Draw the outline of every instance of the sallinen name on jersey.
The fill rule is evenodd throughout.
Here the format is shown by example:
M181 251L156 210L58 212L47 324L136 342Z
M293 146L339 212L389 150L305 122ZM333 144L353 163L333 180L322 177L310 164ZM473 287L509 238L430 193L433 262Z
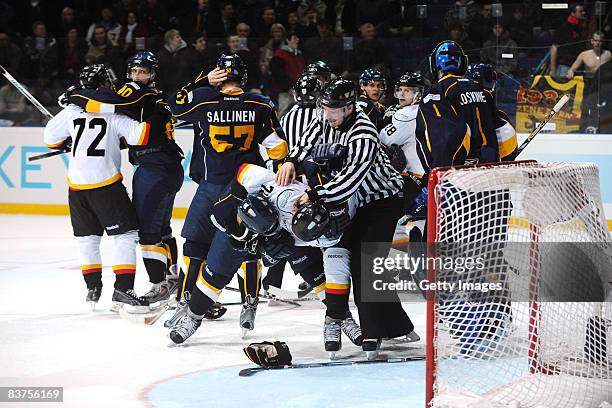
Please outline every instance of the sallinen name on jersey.
M212 123L227 122L255 122L255 111L244 110L240 111L227 111L221 110L219 111L212 111L207 112L207 121Z

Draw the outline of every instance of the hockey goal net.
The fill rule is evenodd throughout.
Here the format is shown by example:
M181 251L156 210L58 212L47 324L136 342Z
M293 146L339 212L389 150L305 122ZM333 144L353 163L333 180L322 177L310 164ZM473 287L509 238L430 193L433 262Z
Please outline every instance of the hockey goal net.
M461 283L452 290L431 292L428 299L427 322L427 407L599 407L604 401L612 403L612 379L610 319L612 315L611 303L606 302L610 272L611 241L603 211L597 166L587 163L540 163L528 161L515 163L466 166L434 170L429 179L428 226L428 257L460 258L476 260L471 269L435 265L428 268L428 280Z

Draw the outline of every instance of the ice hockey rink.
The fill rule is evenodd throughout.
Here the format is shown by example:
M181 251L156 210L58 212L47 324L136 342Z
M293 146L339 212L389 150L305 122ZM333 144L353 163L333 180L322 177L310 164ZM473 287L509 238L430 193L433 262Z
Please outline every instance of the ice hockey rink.
M102 299L94 313L85 302L85 287L78 264L76 243L72 235L69 218L65 216L0 215L1 230L0 283L0 357L2 364L0 383L4 386L63 386L63 403L0 403L0 406L37 407L153 407L157 408L204 407L415 407L424 405L425 371L424 361L402 363L316 368L259 373L249 377L238 377L239 369L253 366L243 354L242 347L252 341L279 340L287 342L295 362L328 361L322 342L323 307L316 301L300 302L302 307L261 304L258 310L255 329L247 339L242 340L238 320L240 305L228 306L228 312L218 321L207 321L184 345L171 347L162 318L151 326L133 323L109 311L114 277L110 268L104 268ZM424 354L425 303L404 303L422 339L420 343L400 344L383 343L381 356L397 357ZM365 359L364 352L345 340L340 358ZM143 293L150 287L143 265L139 263L136 278L136 292ZM299 280L286 272L282 288L296 288ZM103 262L109 259L112 241L105 236L102 248ZM225 291L222 295L221 302L236 302L239 294ZM173 224L175 231L180 231L182 219Z

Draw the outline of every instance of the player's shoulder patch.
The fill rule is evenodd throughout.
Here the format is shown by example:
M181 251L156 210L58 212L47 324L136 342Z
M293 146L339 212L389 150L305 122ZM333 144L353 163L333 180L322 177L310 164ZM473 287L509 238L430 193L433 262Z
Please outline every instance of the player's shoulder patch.
M440 101L441 99L441 95L439 94L434 93L430 93L424 97L421 102L421 103L425 104L429 102L430 101Z

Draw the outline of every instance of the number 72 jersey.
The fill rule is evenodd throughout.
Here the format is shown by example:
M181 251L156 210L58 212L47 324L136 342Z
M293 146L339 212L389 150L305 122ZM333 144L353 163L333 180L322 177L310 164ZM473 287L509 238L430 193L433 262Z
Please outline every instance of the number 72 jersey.
M124 138L129 145L146 145L149 137L149 124L145 122L141 123L122 115L116 114L108 114L88 113L71 104L48 122L44 130L44 142L48 148L59 148L69 136L73 140L68 169L68 183L71 189L80 190L99 188L112 184L122 179L121 164L120 139Z

